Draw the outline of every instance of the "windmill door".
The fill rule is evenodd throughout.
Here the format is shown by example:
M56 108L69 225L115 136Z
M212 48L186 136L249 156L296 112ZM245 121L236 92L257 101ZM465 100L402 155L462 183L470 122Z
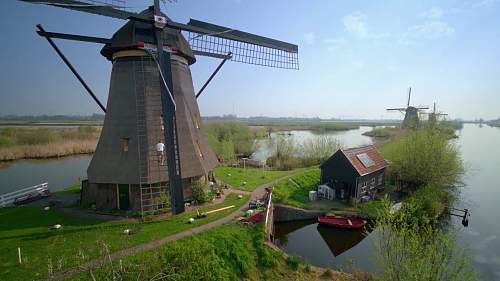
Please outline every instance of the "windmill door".
M128 210L130 206L129 201L129 185L127 184L119 184L118 187L119 210Z

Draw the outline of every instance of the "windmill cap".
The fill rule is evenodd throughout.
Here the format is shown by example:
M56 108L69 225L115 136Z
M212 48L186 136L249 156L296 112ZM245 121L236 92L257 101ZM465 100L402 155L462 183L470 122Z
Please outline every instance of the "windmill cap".
M147 23L133 20L129 20L126 24L121 27L111 38L111 43L105 45L101 50L101 54L109 60L112 60L114 52L125 50L137 49L137 41L148 43L155 44L155 34L151 31L153 27L152 23ZM177 54L187 59L187 60L190 65L196 62L196 59L192 50L188 42L179 30L170 28L163 28L162 34L163 44L172 48L175 49ZM143 11L139 14L153 18L154 16L154 10L153 6L151 6ZM170 20L164 13L160 13L169 20Z

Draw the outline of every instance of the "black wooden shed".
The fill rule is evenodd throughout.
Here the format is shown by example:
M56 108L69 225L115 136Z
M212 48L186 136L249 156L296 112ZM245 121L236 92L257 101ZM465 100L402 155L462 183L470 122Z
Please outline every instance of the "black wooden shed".
M354 203L359 202L362 196L367 195L373 198L377 191L380 191L384 186L384 176L385 170L388 165L375 146L371 145L345 149L340 149L336 152L320 166L321 172L320 183L331 187L335 192L335 198L346 200L350 200Z

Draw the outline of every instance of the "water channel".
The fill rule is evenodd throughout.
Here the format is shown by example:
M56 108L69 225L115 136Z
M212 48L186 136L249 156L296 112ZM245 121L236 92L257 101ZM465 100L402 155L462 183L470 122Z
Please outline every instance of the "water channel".
M460 199L456 207L470 209L472 214L468 228L463 228L458 219L452 219L454 232L457 236L460 245L466 248L472 259L472 264L484 280L500 280L500 220L497 216L500 212L500 147L500 129L486 126L482 127L472 124L465 124L456 141L467 167L465 186L461 188ZM376 237L376 230L365 237L364 232L342 231L319 227L314 221L299 222L276 224L276 243L287 253L301 256L312 264L335 269L340 268L348 268L351 262L361 269L375 272L376 266L373 260L374 241ZM50 160L23 160L0 163L0 194L44 182L49 182L49 187L54 191L71 185L86 177L86 172L91 156L87 154ZM360 129L327 134L338 139L347 147L371 143L371 138L360 135L371 128L362 126ZM291 131L291 137L298 142L321 135L306 131ZM272 148L260 145L254 156L264 158L272 152Z

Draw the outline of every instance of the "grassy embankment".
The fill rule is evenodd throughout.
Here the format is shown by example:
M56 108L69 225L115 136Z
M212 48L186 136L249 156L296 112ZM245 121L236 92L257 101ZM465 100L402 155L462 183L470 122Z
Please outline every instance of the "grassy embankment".
M195 217L195 212L191 211L178 215L146 222L138 222L133 220L121 221L101 221L77 218L66 215L58 208L52 208L47 212L40 207L6 208L0 209L0 263L0 280L30 280L43 278L47 276L49 268L54 272L76 266L101 255L104 246L112 252L157 239L220 219L233 212L247 202L248 196L238 199L237 194L229 194L223 202L215 205L201 207L200 210L207 211L235 204L236 207L209 215L205 218L196 220L193 224L186 224L188 218ZM17 259L17 247L21 248L23 263L19 265ZM50 227L55 224L61 224L62 228L58 230L51 230ZM122 234L125 229L132 229L135 234L129 235Z
M258 168L244 168L224 166L217 166L214 171L215 176L219 179L224 183L229 185L234 188L245 191L252 191L259 186L260 186L271 181L287 175L293 173L300 171L301 169L290 170L288 171L266 170Z
M0 161L14 160L28 158L43 158L58 157L76 154L84 154L94 152L100 133L101 127L83 126L76 128L34 128L30 127L24 128L0 128Z
M272 250L264 244L263 230L262 226L248 228L243 226L235 225L224 225L196 236L185 238L165 245L155 250L142 252L136 255L125 258L122 262L116 261L112 263L108 262L100 269L79 274L75 276L75 280L129 280L174 280L178 281L199 280L326 280L351 281L362 280L348 274L316 268L302 262L296 257L285 258L281 253Z

